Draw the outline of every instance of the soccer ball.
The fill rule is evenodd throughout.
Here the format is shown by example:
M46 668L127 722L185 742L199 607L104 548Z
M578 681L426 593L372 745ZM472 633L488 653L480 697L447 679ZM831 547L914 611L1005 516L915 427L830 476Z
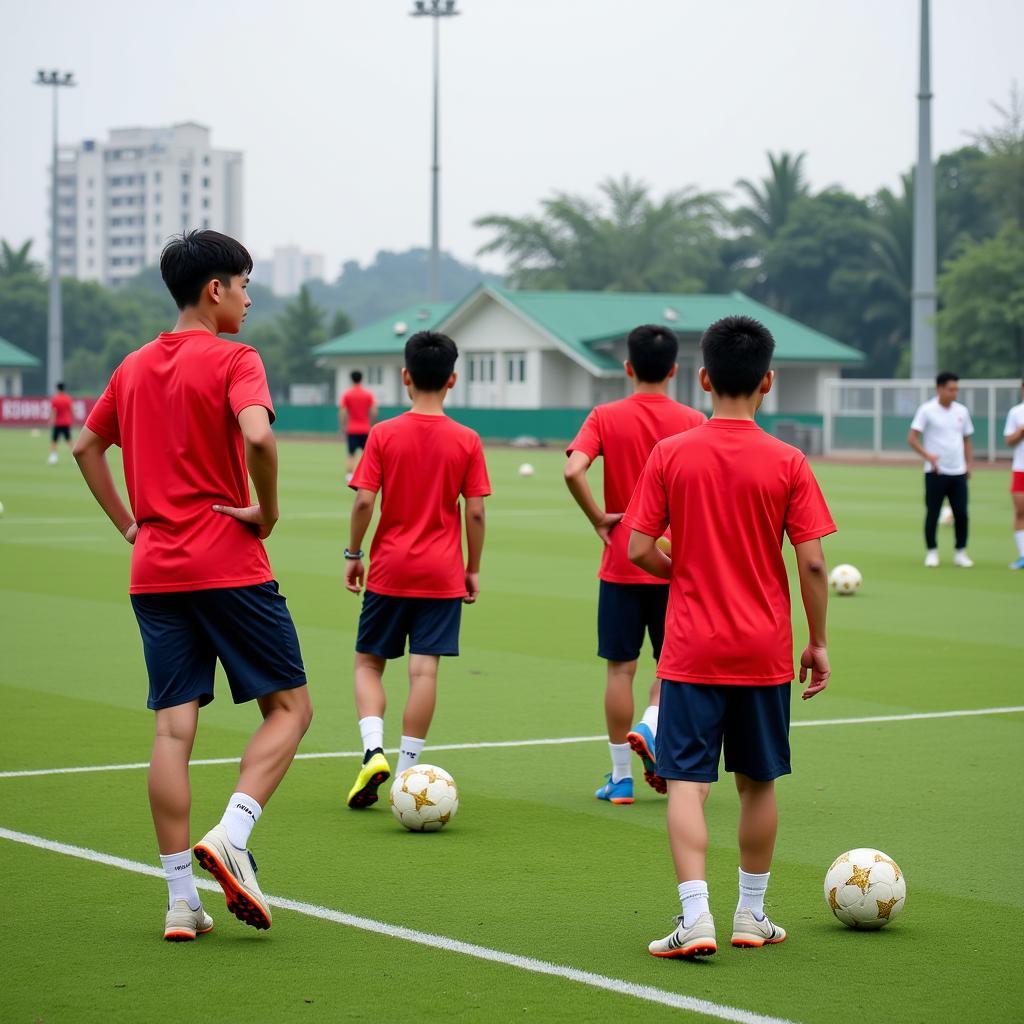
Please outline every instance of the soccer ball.
M834 592L838 595L852 595L860 589L862 584L862 575L854 566L847 564L842 564L835 567L830 576L830 584Z
M405 770L395 779L390 791L390 804L394 815L407 830L420 832L437 831L449 822L458 810L459 802L457 787L451 775L437 766L418 764Z
M953 525L954 521L954 517L952 509L949 504L944 504L940 512L939 519L938 521L940 525L947 526Z
M898 865L879 850L867 848L859 848L844 853L835 860L826 873L824 885L825 902L836 918L849 927L855 929L879 929L894 920L903 909L906 899L906 879Z
M530 463L525 463L519 466L518 472L521 477L528 477L534 475L535 469Z

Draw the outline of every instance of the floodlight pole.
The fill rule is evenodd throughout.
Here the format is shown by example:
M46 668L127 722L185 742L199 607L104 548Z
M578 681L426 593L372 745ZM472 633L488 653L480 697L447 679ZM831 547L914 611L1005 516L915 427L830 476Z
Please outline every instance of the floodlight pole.
M73 73L53 71L49 73L39 70L35 84L52 87L52 132L50 247L50 269L46 375L48 394L56 392L56 385L63 377L62 308L58 243L58 96L60 87L74 87Z
M935 315L937 306L936 291L936 216L933 166L931 152L930 20L929 13L929 0L921 0L920 15L920 83L918 97L918 155L914 186L914 225L911 358L911 377L917 379L933 378L937 371Z
M439 26L441 18L456 16L461 13L456 8L455 0L418 0L410 14L414 17L429 17L433 19L433 128L431 173L432 185L431 214L430 295L431 301L436 302L440 297L439 191L440 166L439 153Z

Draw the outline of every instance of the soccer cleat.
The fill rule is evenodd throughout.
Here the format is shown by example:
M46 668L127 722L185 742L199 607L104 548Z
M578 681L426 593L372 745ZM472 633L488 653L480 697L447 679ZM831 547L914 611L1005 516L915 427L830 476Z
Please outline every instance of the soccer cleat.
M1015 561L1009 564L1009 569L1014 570L1024 570L1024 555L1023 555Z
M632 777L627 777L616 782L612 781L612 776L609 772L605 777L607 781L605 785L601 786L594 794L597 799L608 801L614 804L632 804L634 800Z
M759 921L749 908L743 908L736 911L733 923L732 946L740 948L758 948L764 945L780 943L786 939L787 935L785 930L772 922L765 916Z
M350 808L357 809L365 809L378 801L378 789L391 776L389 763L382 752L377 751L365 762L361 766L354 785L348 794L347 803Z
M654 735L646 724L641 721L627 736L627 741L632 749L640 758L642 762L645 782L657 792L663 794L667 792L666 781L657 775L656 766L655 739Z
M961 550L954 553L953 564L958 567L969 568L974 566L974 562L970 558L965 550Z
M224 892L228 910L242 922L260 930L270 929L272 921L270 908L256 880L256 864L248 850L239 850L230 842L226 828L218 823L193 849L194 855L201 867L213 876Z
M186 900L177 900L167 912L165 922L164 940L178 942L195 940L197 934L205 934L212 930L214 924L213 920L204 910L201 905L197 910L193 911L189 906Z
M648 948L651 955L662 958L689 958L712 955L718 952L713 917L706 912L701 914L690 928L684 928L682 914L676 918L678 925L674 931L662 939L651 942Z
M930 568L939 566L940 562L938 552L935 550L929 550L924 561L924 566Z

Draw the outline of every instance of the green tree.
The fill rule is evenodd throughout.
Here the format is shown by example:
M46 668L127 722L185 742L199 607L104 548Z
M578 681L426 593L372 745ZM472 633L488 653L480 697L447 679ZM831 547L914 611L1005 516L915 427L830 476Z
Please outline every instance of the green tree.
M737 226L750 232L762 245L774 238L786 223L794 204L810 193L803 169L806 154L802 152L795 155L782 151L777 157L769 152L767 156L769 163L769 174L756 183L741 178L734 184L746 196L747 204L735 211L734 220Z
M29 274L39 275L39 268L31 258L30 252L32 245L32 240L26 240L21 246L14 248L5 240L0 240L0 278L8 278L20 275Z
M350 332L353 328L353 324L352 320L345 311L339 309L334 312L328 334L331 339L342 336Z
M295 298L285 306L276 319L276 325L283 339L282 362L283 386L298 383L319 383L327 380L329 375L323 368L317 366L311 349L326 340L324 311L313 300L307 286L303 285Z
M975 139L986 157L982 170L983 178L980 188L1003 220L1024 226L1024 93L1014 82L1006 107L993 102L992 106L1002 119L1001 123L991 129L977 133Z

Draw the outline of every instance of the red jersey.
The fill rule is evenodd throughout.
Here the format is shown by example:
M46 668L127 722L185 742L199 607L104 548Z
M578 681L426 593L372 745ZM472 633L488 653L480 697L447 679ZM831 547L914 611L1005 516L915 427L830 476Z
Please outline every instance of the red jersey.
M765 433L754 421L711 418L705 425L656 445L623 520L624 527L655 537L672 528L672 569L663 649L658 666L658 677L670 681L741 685L779 685L795 678L789 586L782 551L784 533L794 545L833 533L837 529L804 454Z
M625 399L598 406L591 411L567 452L581 451L593 461L600 455L604 458L604 508L607 513L625 512L652 449L661 440L697 426L707 420L703 414L662 394L635 393ZM601 580L616 583L665 584L664 580L652 576L631 563L627 557L629 529L617 526L609 533L610 544L604 547L599 574Z
M375 425L349 487L382 493L380 517L371 547L367 589L378 594L411 597L453 598L466 596L459 497L489 496L490 486L480 438L474 431L444 416L408 412Z
M54 415L54 426L61 427L69 427L73 425L73 421L72 400L65 392L57 392L50 400L51 409Z
M200 330L165 334L125 357L87 419L86 427L122 449L125 481L139 532L132 553L130 593L167 592L249 586L273 579L264 546L251 527L211 508L214 503L237 507L251 505L242 436L236 417L247 406L260 405L274 415L262 361L255 349Z
M375 399L372 393L360 385L354 385L343 394L339 402L339 406L347 411L348 417L346 428L346 434L364 435L369 433L371 428L370 417L370 412L375 404Z

